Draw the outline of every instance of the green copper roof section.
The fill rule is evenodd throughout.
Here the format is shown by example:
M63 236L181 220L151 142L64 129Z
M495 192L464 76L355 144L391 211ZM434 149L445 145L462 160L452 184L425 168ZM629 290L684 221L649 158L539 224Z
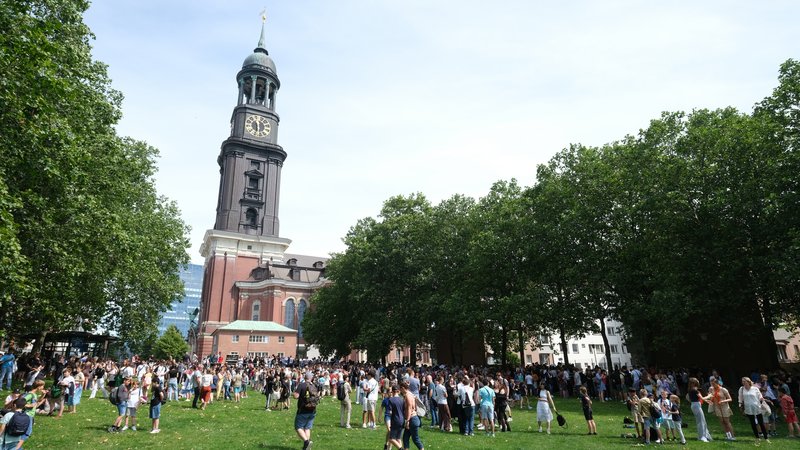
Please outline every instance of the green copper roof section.
M261 49L268 53L265 47L265 24L266 23L262 22L262 25L260 37L257 48L254 51Z
M246 331L272 332L295 333L298 331L271 321L237 320L219 328L219 330Z

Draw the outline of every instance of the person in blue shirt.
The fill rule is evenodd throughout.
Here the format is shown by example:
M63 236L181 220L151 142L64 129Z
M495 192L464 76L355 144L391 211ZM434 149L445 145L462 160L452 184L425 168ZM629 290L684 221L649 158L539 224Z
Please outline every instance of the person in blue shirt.
M12 381L12 377L14 369L15 356L10 348L9 351L1 356L0 357L0 389L2 389L3 383L7 381L7 390L11 390Z
M494 418L494 406L495 392L492 387L493 381L487 378L483 380L484 386L479 389L480 405L480 411L481 421L487 434L488 435L494 437L495 433Z

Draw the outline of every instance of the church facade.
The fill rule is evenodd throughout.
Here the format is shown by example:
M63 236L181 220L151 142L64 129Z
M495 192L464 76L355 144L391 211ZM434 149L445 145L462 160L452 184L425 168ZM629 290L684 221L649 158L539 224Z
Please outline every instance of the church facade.
M305 351L301 322L308 307L311 294L326 283L324 276L326 258L286 253L292 241L279 235L279 215L281 171L288 154L277 142L280 119L276 111L276 101L280 86L275 65L265 46L265 31L262 23L261 36L257 46L245 60L236 77L237 95L232 115L230 136L223 141L217 162L220 168L220 179L214 228L206 232L199 252L205 259L200 309L197 328L192 344L194 353L200 356L221 353L225 356L271 356L275 354L296 357Z

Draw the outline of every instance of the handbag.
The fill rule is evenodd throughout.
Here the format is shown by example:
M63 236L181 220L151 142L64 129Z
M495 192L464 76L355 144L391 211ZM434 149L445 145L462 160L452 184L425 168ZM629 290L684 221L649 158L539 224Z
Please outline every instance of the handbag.
M767 416L771 415L772 413L770 406L763 399L760 405L760 411L762 415Z
M424 418L427 413L425 406L421 400L421 399L415 397L416 415L420 418Z

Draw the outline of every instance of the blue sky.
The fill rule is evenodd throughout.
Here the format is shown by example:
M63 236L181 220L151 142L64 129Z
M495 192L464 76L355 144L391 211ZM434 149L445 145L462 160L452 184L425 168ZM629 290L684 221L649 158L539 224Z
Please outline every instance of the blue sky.
M217 161L221 142L229 135L229 120L237 95L236 74L258 41L263 6L267 8L267 47L276 64L281 87L276 104L280 119L279 142L289 154L282 172L281 236L293 239L289 252L322 256L344 249L341 239L358 218L377 215L383 201L394 195L422 192L435 203L458 193L480 198L496 180L516 178L524 185L533 184L536 166L570 143L601 145L635 133L663 111L733 106L746 111L775 88L779 64L789 58L800 58L800 1L672 1L584 1L562 2L516 1L295 1L291 2L96 0L84 18L95 34L94 57L108 64L114 87L125 94L119 133L148 142L161 150L157 183L160 193L176 201L192 230L190 255L195 262L203 261L197 252L205 230L213 226L219 177Z

